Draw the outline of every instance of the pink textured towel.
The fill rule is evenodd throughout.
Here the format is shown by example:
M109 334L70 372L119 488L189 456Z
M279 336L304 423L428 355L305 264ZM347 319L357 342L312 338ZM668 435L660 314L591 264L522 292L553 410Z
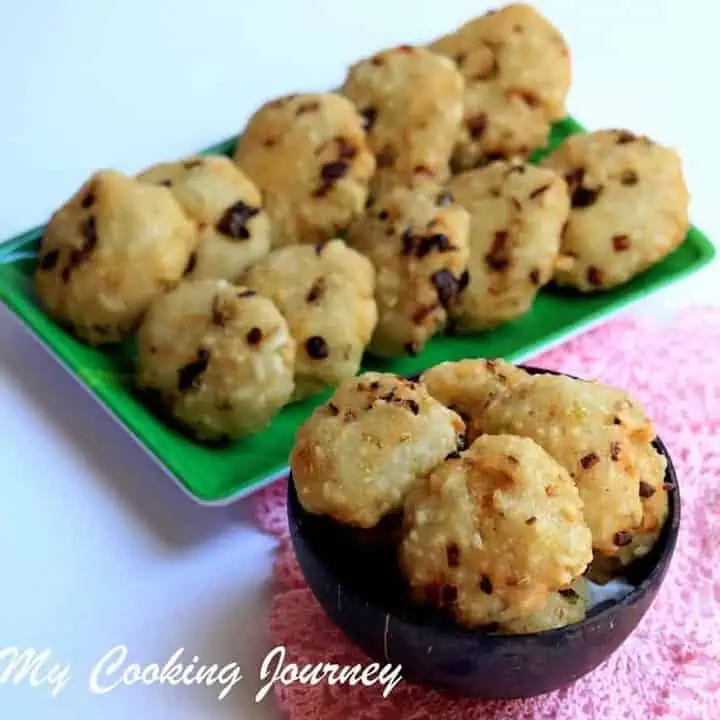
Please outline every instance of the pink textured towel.
M530 700L500 701L454 700L402 681L385 700L379 687L275 685L278 702L292 720L644 720L651 717L672 720L720 720L720 309L694 309L680 315L670 327L650 328L633 319L617 319L534 359L532 364L600 380L628 389L643 402L676 462L683 501L683 522L675 558L657 600L634 634L607 662L569 688ZM254 509L263 528L277 537L279 544L275 572L277 586L269 617L271 643L287 647L288 662L353 664L370 662L325 616L303 581L288 538L285 514L285 480L256 495Z

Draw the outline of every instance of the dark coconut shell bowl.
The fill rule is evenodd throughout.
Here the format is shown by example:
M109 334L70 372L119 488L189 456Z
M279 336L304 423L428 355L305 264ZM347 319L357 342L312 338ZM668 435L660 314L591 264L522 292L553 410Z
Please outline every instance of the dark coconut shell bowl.
M397 566L392 544L400 519L389 517L381 528L368 534L338 524L328 518L309 514L300 505L291 477L289 482L288 512L291 537L303 575L319 603L335 624L376 662L402 665L402 679L456 695L489 699L506 699L536 696L567 686L593 670L613 653L633 631L651 605L663 581L672 558L680 526L680 497L674 465L663 443L658 439L654 445L667 459L669 515L659 539L652 551L629 568L626 577L635 587L623 600L605 602L593 608L581 623L536 634L508 636L490 634L485 630L464 628L436 610L416 604L410 598Z

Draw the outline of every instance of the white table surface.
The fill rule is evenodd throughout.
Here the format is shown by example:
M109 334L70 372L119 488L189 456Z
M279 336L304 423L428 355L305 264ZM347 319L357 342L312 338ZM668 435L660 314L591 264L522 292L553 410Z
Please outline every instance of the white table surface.
M55 700L44 690L0 686L0 716L29 720L126 720L131 717L181 720L270 719L278 716L271 701L255 706L259 664L268 649L263 622L269 596L273 542L255 529L246 502L224 509L205 509L188 501L2 307L0 311L0 433L2 588L0 592L0 646L52 648L56 659L73 664L73 681ZM149 163L193 151L237 132L250 113L266 97L296 89L323 89L340 82L346 63L385 45L426 40L490 6L486 2L451 0L365 0L361 2L266 0L256 4L239 0L86 2L82 0L0 0L0 238L39 223L99 165L134 171ZM569 108L590 127L629 126L681 149L693 198L693 219L712 236L720 238L716 82L706 58L716 55L718 6L700 0L593 3L557 0L537 3L567 34L575 55L575 82ZM113 644L126 643L133 658L143 662L164 661L179 646L211 663L240 662L246 677L223 703L208 689L153 687L121 689L102 697L88 693L86 672ZM689 302L720 302L720 272L717 265L638 306L642 313L660 318Z

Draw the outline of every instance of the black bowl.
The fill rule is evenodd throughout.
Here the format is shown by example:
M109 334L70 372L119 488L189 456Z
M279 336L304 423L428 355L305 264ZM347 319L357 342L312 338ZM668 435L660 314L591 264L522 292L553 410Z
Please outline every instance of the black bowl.
M288 486L288 513L291 537L302 572L315 597L331 619L377 663L401 664L403 679L457 695L495 699L531 697L559 689L581 678L609 657L638 625L660 588L674 552L680 525L680 497L673 463L663 443L658 439L654 444L667 460L669 515L659 539L651 553L634 564L628 577L635 587L625 598L595 607L581 623L532 635L502 636L463 628L438 612L412 602L397 568L394 554L384 542L358 543L356 534L326 518L307 513L300 504L291 477Z

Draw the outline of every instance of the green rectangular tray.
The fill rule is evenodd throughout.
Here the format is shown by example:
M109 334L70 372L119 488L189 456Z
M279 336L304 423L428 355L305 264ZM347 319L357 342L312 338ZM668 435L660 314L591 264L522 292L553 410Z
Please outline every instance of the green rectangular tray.
M266 430L224 448L209 448L194 442L166 426L145 408L133 395L133 351L131 341L110 349L97 350L84 346L56 325L39 307L33 294L32 281L38 243L44 228L36 228L0 245L0 299L20 317L37 337L131 434L146 451L197 501L206 504L225 504L259 488L284 471L296 429L313 408L327 399L328 393L285 408ZM441 361L472 357L499 357L519 361L595 324L644 296L700 268L712 259L715 251L711 242L693 226L682 245L666 259L629 283L610 292L589 296L551 290L541 292L531 311L525 316L491 331L469 336L434 338L419 356L392 361L366 358L363 368L407 374L416 373ZM546 149L537 153L536 161L569 135L584 130L574 119L567 118L554 126ZM235 141L229 140L207 150L205 154L229 154Z

